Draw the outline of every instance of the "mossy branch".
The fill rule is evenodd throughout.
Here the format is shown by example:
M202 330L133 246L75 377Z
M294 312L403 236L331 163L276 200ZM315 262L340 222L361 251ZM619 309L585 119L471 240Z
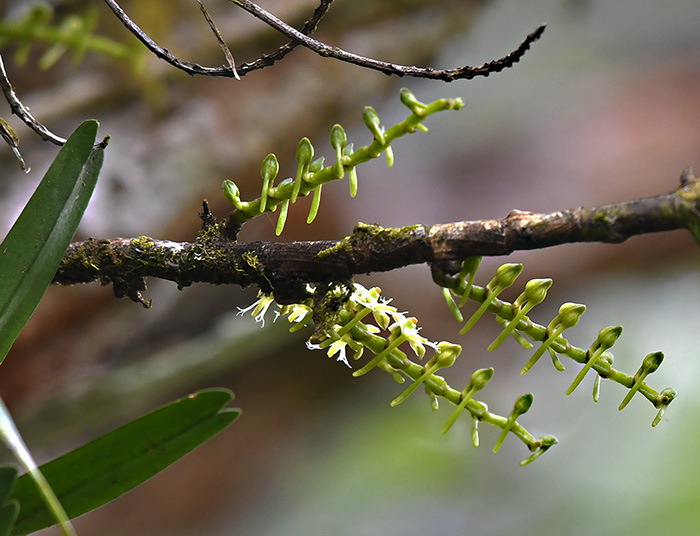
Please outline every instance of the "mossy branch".
M178 243L142 237L138 238L92 239L72 244L53 281L62 285L93 282L114 283L117 294L137 299L138 291L145 288L144 277L155 277L173 281L182 287L198 282L217 284L256 285L266 293L274 293L278 303L299 303L306 297L306 284L349 281L356 274L388 271L414 264L431 264L437 273L456 274L461 270L461 261L467 257L507 255L515 251L541 248L576 242L596 242L619 243L630 237L648 233L688 228L700 243L700 181L687 169L683 174L680 187L669 194L589 208L579 208L546 214L516 211L499 220L468 221L433 225L416 225L395 229L359 223L353 233L341 241L277 242L240 243L225 237L225 223L216 223L208 213L204 227L195 241Z

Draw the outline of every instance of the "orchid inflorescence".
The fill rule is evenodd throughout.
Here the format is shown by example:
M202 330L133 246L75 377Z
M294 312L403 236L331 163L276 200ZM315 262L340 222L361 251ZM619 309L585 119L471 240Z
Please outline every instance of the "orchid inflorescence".
M297 167L295 178L288 178L274 186L279 170L278 158L272 153L264 158L261 168L263 182L261 194L258 199L246 202L241 200L239 187L231 180L223 181L222 188L225 197L233 203L235 210L231 218L231 223L238 226L263 213L276 211L277 207L281 207L276 229L277 236L283 231L289 207L299 198L314 193L307 221L311 224L318 212L323 184L341 179L347 174L349 178L351 197L356 196L358 185L356 166L385 153L388 167L393 165L394 160L391 141L417 130L428 131L422 123L431 114L446 110L459 110L465 105L461 99L443 98L428 104L418 101L410 91L404 88L400 93L401 102L413 112L403 121L386 130L382 125L377 112L370 106L364 107L363 120L373 137L373 142L354 151L353 143L348 143L346 132L338 123L331 128L330 143L335 153L335 163L326 167L324 156L314 160L314 147L306 136L299 142L296 153Z
M673 388L667 388L657 392L644 382L645 377L658 369L664 357L662 352L654 352L647 355L636 374L631 376L613 368L613 354L609 351L623 331L621 326L604 327L587 350L573 346L562 335L565 330L575 326L586 309L585 305L567 302L561 306L557 315L546 327L533 322L526 314L543 301L552 283L551 279L535 279L528 282L523 292L511 303L497 299L498 294L513 284L522 270L522 264L505 264L498 268L496 275L484 288L473 283L481 258L473 257L464 261L460 273L455 276L446 276L449 286L443 287L443 293L450 309L459 322L464 322L460 309L469 299L480 304L460 333L466 333L487 310L493 314L504 329L487 350L492 351L510 336L526 349L533 349L533 342L541 344L522 369L521 374L527 373L547 351L556 369L564 370L558 356L564 356L584 365L566 392L567 396L572 393L592 368L596 374L593 391L593 400L598 401L601 378L609 379L629 389L618 409L623 410L638 390L659 410L651 425L657 426L667 407L677 394ZM455 301L453 295L459 298L459 307Z
M307 299L302 303L281 306L275 315L288 317L294 331L314 322L316 331L307 345L311 349L322 349L350 368L349 350L354 360L359 360L367 348L374 356L352 374L357 378L376 368L383 370L399 383L411 380L410 385L390 403L397 406L422 385L429 396L433 410L438 410L438 399L442 397L456 406L442 429L446 434L464 410L471 416L473 445L479 445L478 424L484 421L502 429L493 451L497 451L510 431L520 438L532 453L522 464L532 463L558 441L550 434L536 439L516 421L533 405L533 395L528 393L517 398L510 416L505 417L489 412L486 404L473 398L476 392L482 390L493 376L493 367L475 370L463 391L452 389L437 371L452 366L461 352L462 346L445 341L433 342L421 335L417 319L393 307L377 288L368 289L358 284L343 283L323 290L307 285ZM491 352L511 336L527 350L540 343L521 371L525 375L546 352L558 370L565 370L559 357L567 357L584 365L566 392L570 395L592 369L595 373L593 399L598 401L601 377L610 379L629 389L619 408L623 409L638 390L659 410L651 426L656 426L676 394L670 387L657 393L643 381L659 367L663 359L662 352L649 353L634 377L612 368L613 356L610 350L622 332L622 326L604 327L587 350L573 346L562 335L577 324L586 307L582 304L564 303L548 326L535 323L527 315L546 298L552 279L535 279L528 282L523 291L512 303L499 299L500 294L515 283L523 268L521 264L508 263L501 266L488 284L482 288L474 283L482 257L468 257L463 262L457 275L441 274L439 284L450 309L459 322L465 322L459 334L468 333L484 314L491 313L504 329L486 349ZM295 178L288 178L275 185L279 169L277 157L270 153L263 161L261 171L263 182L261 197L245 203L235 183L227 180L222 185L224 195L236 206L228 221L236 230L248 220L281 207L276 229L278 236L282 232L290 205L299 198L314 193L307 222L311 223L318 212L322 185L349 175L351 197L357 194L356 166L385 153L389 167L393 165L391 141L408 133L426 129L422 123L430 114L445 110L457 110L464 106L461 99L440 99L429 104L421 103L408 89L401 89L401 102L412 111L406 119L385 131L375 110L365 107L363 118L373 137L372 143L355 151L342 126L336 124L331 130L330 143L335 153L335 163L325 166L323 158L314 159L314 148L306 137L299 142L296 157L298 164ZM265 314L275 302L273 295L260 293L257 301L240 314L250 311L258 322L264 323ZM401 348L409 349L420 361L430 349L432 355L424 365L413 362ZM464 321L462 310L469 300L479 304L468 320ZM332 298L341 305L339 310L325 311L322 298Z
M473 446L479 445L478 422L486 422L503 429L494 451L498 449L509 432L520 438L532 453L521 465L531 463L557 442L550 434L537 439L516 421L518 417L528 411L532 402L532 394L523 395L516 400L512 413L507 417L497 415L489 411L486 404L475 399L473 394L484 388L493 375L493 368L475 370L466 387L461 391L450 388L443 376L435 374L438 370L452 366L461 352L461 346L446 341L432 342L422 336L416 319L390 305L390 300L383 297L377 287L368 289L354 282L352 290L333 326L313 341L306 342L309 349L322 349L349 367L348 350L352 351L352 360L360 360L366 348L375 356L352 375L358 378L375 368L385 371L398 383L404 384L407 377L411 384L391 402L392 407L400 404L419 387L423 386L431 401L431 408L438 410L438 398L443 398L456 406L442 430L446 434L464 409L471 417ZM280 306L276 316L286 316L293 325L290 331L295 331L313 321L313 297L304 303ZM247 308L240 310L240 314L251 312L258 322L263 323L265 314L274 302L274 297L260 293L257 301ZM404 342L419 361L430 350L432 355L423 366L413 361L399 348ZM339 286L332 291L342 296L346 289Z

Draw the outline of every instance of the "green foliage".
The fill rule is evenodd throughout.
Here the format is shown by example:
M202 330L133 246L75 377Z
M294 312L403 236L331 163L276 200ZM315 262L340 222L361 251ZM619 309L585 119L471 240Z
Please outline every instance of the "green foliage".
M38 469L4 404L0 399L0 436L28 472L16 482L11 501L6 501L18 472L13 468L0 468L0 536L8 534L14 522L13 534L25 534L59 522L64 535L75 534L68 519L80 515L109 501L149 478L231 424L240 414L239 410L221 409L232 400L232 393L221 389L197 393L134 421ZM98 123L92 119L81 124L65 143L21 214L0 246L0 361L4 358L17 336L28 320L53 278L92 194L103 160L105 143L95 145ZM22 510L15 524L19 504ZM67 515L62 502L69 508Z
M115 498L148 479L230 425L240 414L240 410L224 407L234 398L230 391L219 389L197 392L154 411L72 451L40 467L71 519L81 515ZM17 481L11 497L20 503L21 511L11 534L18 536L39 530L55 523L29 478L24 474Z
M70 137L62 148L12 228L0 246L0 363L2 361L49 286L87 205L97 180L104 156L104 146L94 147L98 125L97 121L91 120L81 124ZM65 534L73 534L64 511L32 458L3 402L0 399L0 437L25 468L55 517L60 523Z
M9 500L10 495L16 480L18 472L17 468L13 466L0 466L0 536L9 536L18 514L19 510L19 503L15 500Z
M401 101L413 112L406 119L387 130L383 127L375 110L368 106L364 108L363 118L374 139L372 143L355 151L352 143L347 144L347 136L342 126L337 124L331 128L330 142L336 157L335 165L324 166L324 157L313 161L314 149L309 140L304 137L299 143L296 156L298 166L295 179L287 178L274 187L279 168L276 156L271 153L263 161L261 172L263 179L261 196L256 200L245 202L241 200L239 187L232 181L226 179L222 186L223 194L236 206L230 222L239 227L245 222L266 212L273 212L281 205L276 231L279 236L283 230L289 205L295 202L299 196L306 196L313 192L313 198L307 222L312 223L318 211L323 184L341 179L348 173L350 184L350 193L353 198L357 192L357 181L356 166L385 153L389 168L394 164L391 141L417 130L428 131L422 122L431 114L447 110L460 110L464 105L461 99L440 99L429 104L420 103L410 91L404 88L401 92Z
M31 315L51 282L58 266L74 234L92 193L102 164L104 150L102 146L94 147L98 124L95 120L83 122L70 137L59 153L17 220L0 246L0 362L4 359L12 344Z
M50 5L42 2L36 2L20 18L10 21L0 21L0 50L15 44L14 61L20 65L27 62L32 46L39 43L48 44L49 48L43 53L39 60L39 68L48 69L61 59L67 51L71 51L73 64L77 65L82 61L87 51L94 51L114 58L131 61L135 67L140 64L145 52L134 40L134 46L128 46L103 36L95 35L98 20L96 7L89 9L82 15L70 15L58 24L53 23L53 10Z

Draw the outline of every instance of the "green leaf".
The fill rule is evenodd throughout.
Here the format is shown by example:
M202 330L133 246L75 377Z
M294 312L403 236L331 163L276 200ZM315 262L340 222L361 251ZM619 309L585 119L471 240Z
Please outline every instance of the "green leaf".
M94 188L103 160L104 152L102 147L94 148L98 124L95 120L90 120L82 123L69 138L59 153L12 228L0 246L0 363L4 359L19 333L26 323L51 282L62 258L74 234Z
M200 391L160 408L44 465L40 468L61 502L70 518L77 517L110 501L148 479L230 425L240 414L240 409L224 408L234 397L229 390L217 389ZM54 524L55 520L46 508L33 483L26 474L17 480L12 497L20 502L21 510L13 531L13 536L25 535Z
M19 511L19 503L15 500L8 501L17 476L18 470L15 466L0 466L0 536L9 536L11 530L13 526Z

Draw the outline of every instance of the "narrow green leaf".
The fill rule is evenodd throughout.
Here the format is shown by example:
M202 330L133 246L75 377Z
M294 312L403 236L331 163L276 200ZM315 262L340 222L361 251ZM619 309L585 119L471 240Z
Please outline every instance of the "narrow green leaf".
M36 488L51 512L52 516L58 523L62 533L66 536L75 536L75 531L71 524L69 519L55 494L38 468L36 463L19 432L7 408L0 397L0 437L5 444L13 453L21 465L25 469L36 486Z
M16 500L8 501L17 477L18 471L16 467L12 466L0 466L0 536L9 536L11 530L13 526L19 511L19 504Z
M201 391L162 407L40 467L71 519L79 516L108 502L148 479L230 425L240 414L240 409L224 408L233 398L233 394L226 390L217 389ZM24 474L17 481L12 497L20 502L21 510L12 534L18 536L39 530L55 523L30 479Z
M98 124L95 120L90 120L82 123L69 138L59 153L12 228L0 246L0 363L3 360L17 336L28 320L52 280L58 266L74 234L94 188L104 156L103 148L94 148Z

